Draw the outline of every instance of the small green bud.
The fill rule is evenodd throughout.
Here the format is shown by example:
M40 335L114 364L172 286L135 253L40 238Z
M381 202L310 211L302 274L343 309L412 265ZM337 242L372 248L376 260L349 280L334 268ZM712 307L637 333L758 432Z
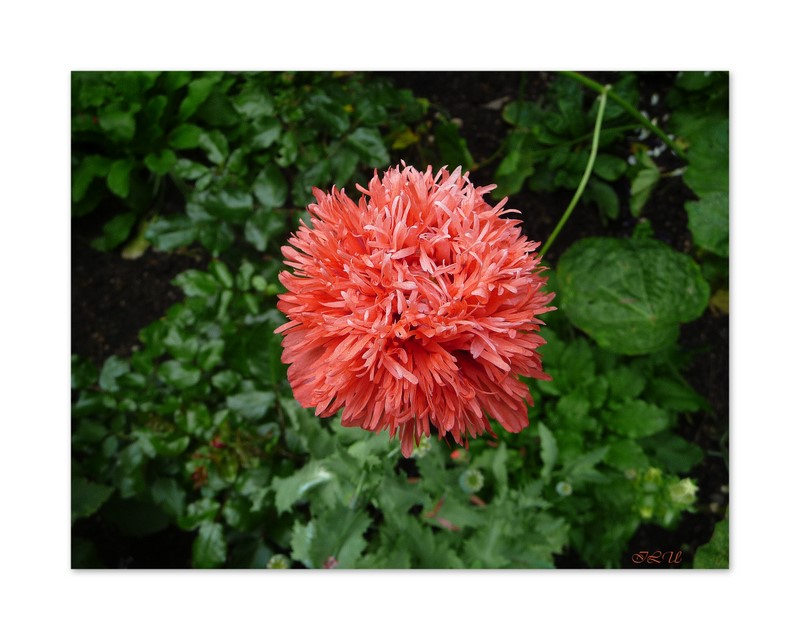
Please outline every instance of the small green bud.
M560 496L565 497L570 496L573 492L573 488L570 483L565 481L561 481L555 487L556 491Z
M669 486L669 496L673 503L677 505L689 505L693 503L695 499L695 495L698 489L698 487L691 478L685 478L677 483Z
M267 569L289 569L291 566L291 562L288 557L283 554L278 553L271 556L266 566Z
M480 470L476 469L468 469L462 473L459 479L459 484L461 488L465 493L472 494L478 492L483 487L484 481L484 477Z

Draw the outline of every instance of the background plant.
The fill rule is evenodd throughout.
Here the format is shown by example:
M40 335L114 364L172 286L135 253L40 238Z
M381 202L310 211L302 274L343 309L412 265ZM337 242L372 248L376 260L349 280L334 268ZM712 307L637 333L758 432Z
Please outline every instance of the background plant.
M149 243L166 252L197 242L215 256L206 270L190 270L174 279L186 298L140 332L140 345L130 358L111 357L99 368L73 355L73 565L103 565L98 535L145 540L174 531L192 542L178 562L198 567L304 566L309 567L551 567L563 553L575 555L587 566L618 566L629 539L643 522L675 528L684 512L694 509L697 485L690 476L705 454L676 431L711 409L682 376L692 356L678 341L680 325L705 313L710 293L724 284L726 262L701 232L691 257L636 230L636 238L591 238L572 244L559 259L551 281L562 309L546 316L544 363L554 382L531 384L537 403L530 411L531 428L513 437L498 427L498 441L478 441L465 451L438 440L423 443L411 461L401 460L397 443L316 417L293 401L274 329L285 320L275 308L280 241L310 198L311 185L347 185L410 147L442 161L473 161L453 119L440 111L427 118L428 102L372 76L356 74L75 74L73 115L73 214L103 217L106 226L95 247L138 253ZM560 77L543 103L507 105L503 116L515 126L502 148L498 175L508 188L575 188L585 168L597 114L592 91L572 78ZM707 159L708 146L694 120L702 89L683 79L675 89L676 128L687 159L682 179L719 212L721 179L703 179L720 165ZM607 187L624 195L626 181L636 180L620 143L642 123L610 101L604 116L587 197ZM636 75L626 73L611 88L635 103ZM721 95L704 117L720 118L726 79L713 75ZM695 206L693 229L704 229L707 209ZM671 167L658 180L680 179Z

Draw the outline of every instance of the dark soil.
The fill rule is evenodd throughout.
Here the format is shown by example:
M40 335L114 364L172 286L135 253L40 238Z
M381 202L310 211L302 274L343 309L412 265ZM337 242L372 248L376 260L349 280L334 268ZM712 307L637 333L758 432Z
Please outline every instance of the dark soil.
M91 248L88 242L100 234L100 222L91 218L72 220L72 352L101 365L109 355L129 356L138 342L138 332L157 319L183 295L169 281L188 268L205 268L209 258L201 251L158 253L151 250L135 261L123 260L118 252L102 253ZM681 551L688 562L699 545L709 541L715 523L723 517L728 500L727 440L729 401L729 316L710 313L683 328L681 343L689 349L702 349L687 373L687 380L712 405L713 413L699 415L679 426L682 435L711 453L691 474L699 483L697 513L687 514L672 532L655 526L642 526L633 539L622 565L632 567L630 556L637 551ZM553 74L537 72L520 73L519 72L398 72L388 74L399 86L408 88L462 124L462 133L478 165L493 156L509 130L494 103L501 98L536 99L542 95ZM679 178L662 180L642 214L652 223L656 237L685 252L691 245L683 204L692 195ZM593 206L580 205L548 254L548 261L555 265L560 253L580 238L596 235L629 236L638 221L623 210L618 219L604 222ZM510 198L507 206L520 211L526 236L543 242L573 196L569 191L534 195L525 191ZM109 532L103 563L107 566L135 567L164 566L165 547L176 544L176 553L185 554L188 540L162 540L155 546L120 547ZM655 91L663 97L672 80L672 73L643 74L640 91L646 99ZM475 184L491 184L497 159L471 172L470 176ZM558 560L559 568L582 568L581 560L568 552ZM614 74L589 74L601 82L612 81ZM664 116L663 99L658 110L650 109L650 115Z

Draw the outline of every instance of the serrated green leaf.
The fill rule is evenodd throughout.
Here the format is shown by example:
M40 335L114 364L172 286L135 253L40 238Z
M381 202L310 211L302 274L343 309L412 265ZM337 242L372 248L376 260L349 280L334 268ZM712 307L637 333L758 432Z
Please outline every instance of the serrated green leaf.
M639 371L629 367L618 367L607 372L606 377L610 386L611 397L616 400L622 400L636 398L644 389L646 384L646 380Z
M541 458L543 465L541 474L543 478L548 479L552 472L558 459L558 448L555 438L550 430L546 427L544 423L540 422L538 426L539 435L541 446Z
M676 340L680 324L694 320L702 314L708 301L709 287L696 263L687 256L658 241L645 239L623 239L604 237L579 240L560 259L557 273L560 286L560 306L575 325L590 335L603 347L617 353L635 355L653 352L664 348Z
M646 469L649 465L649 461L641 446L632 440L626 439L611 442L605 461L608 465L623 472L632 469Z
M280 121L276 118L265 118L259 122L256 133L250 142L250 146L255 149L266 149L270 147L279 139L283 129Z
M294 503L300 500L313 488L332 481L335 477L322 462L316 460L311 462L293 475L283 478L275 477L272 482L272 487L275 492L275 505L279 514L288 512Z
M638 438L651 435L668 428L670 424L670 417L668 412L657 406L638 399L627 401L604 413L603 417L607 427L617 433L632 438Z
M520 132L511 132L505 142L505 154L496 171L493 179L497 185L497 193L502 196L511 195L520 191L524 183L534 172L534 140L531 134Z

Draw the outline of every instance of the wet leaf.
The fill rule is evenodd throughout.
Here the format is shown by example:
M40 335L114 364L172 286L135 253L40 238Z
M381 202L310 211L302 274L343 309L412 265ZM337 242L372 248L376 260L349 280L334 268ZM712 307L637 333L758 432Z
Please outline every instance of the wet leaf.
M561 257L557 273L561 289L560 305L573 324L587 333L603 347L617 353L635 355L653 352L666 347L677 339L680 324L694 320L702 314L708 301L709 288L696 263L687 256L658 241L645 239L621 239L604 237L579 240Z

